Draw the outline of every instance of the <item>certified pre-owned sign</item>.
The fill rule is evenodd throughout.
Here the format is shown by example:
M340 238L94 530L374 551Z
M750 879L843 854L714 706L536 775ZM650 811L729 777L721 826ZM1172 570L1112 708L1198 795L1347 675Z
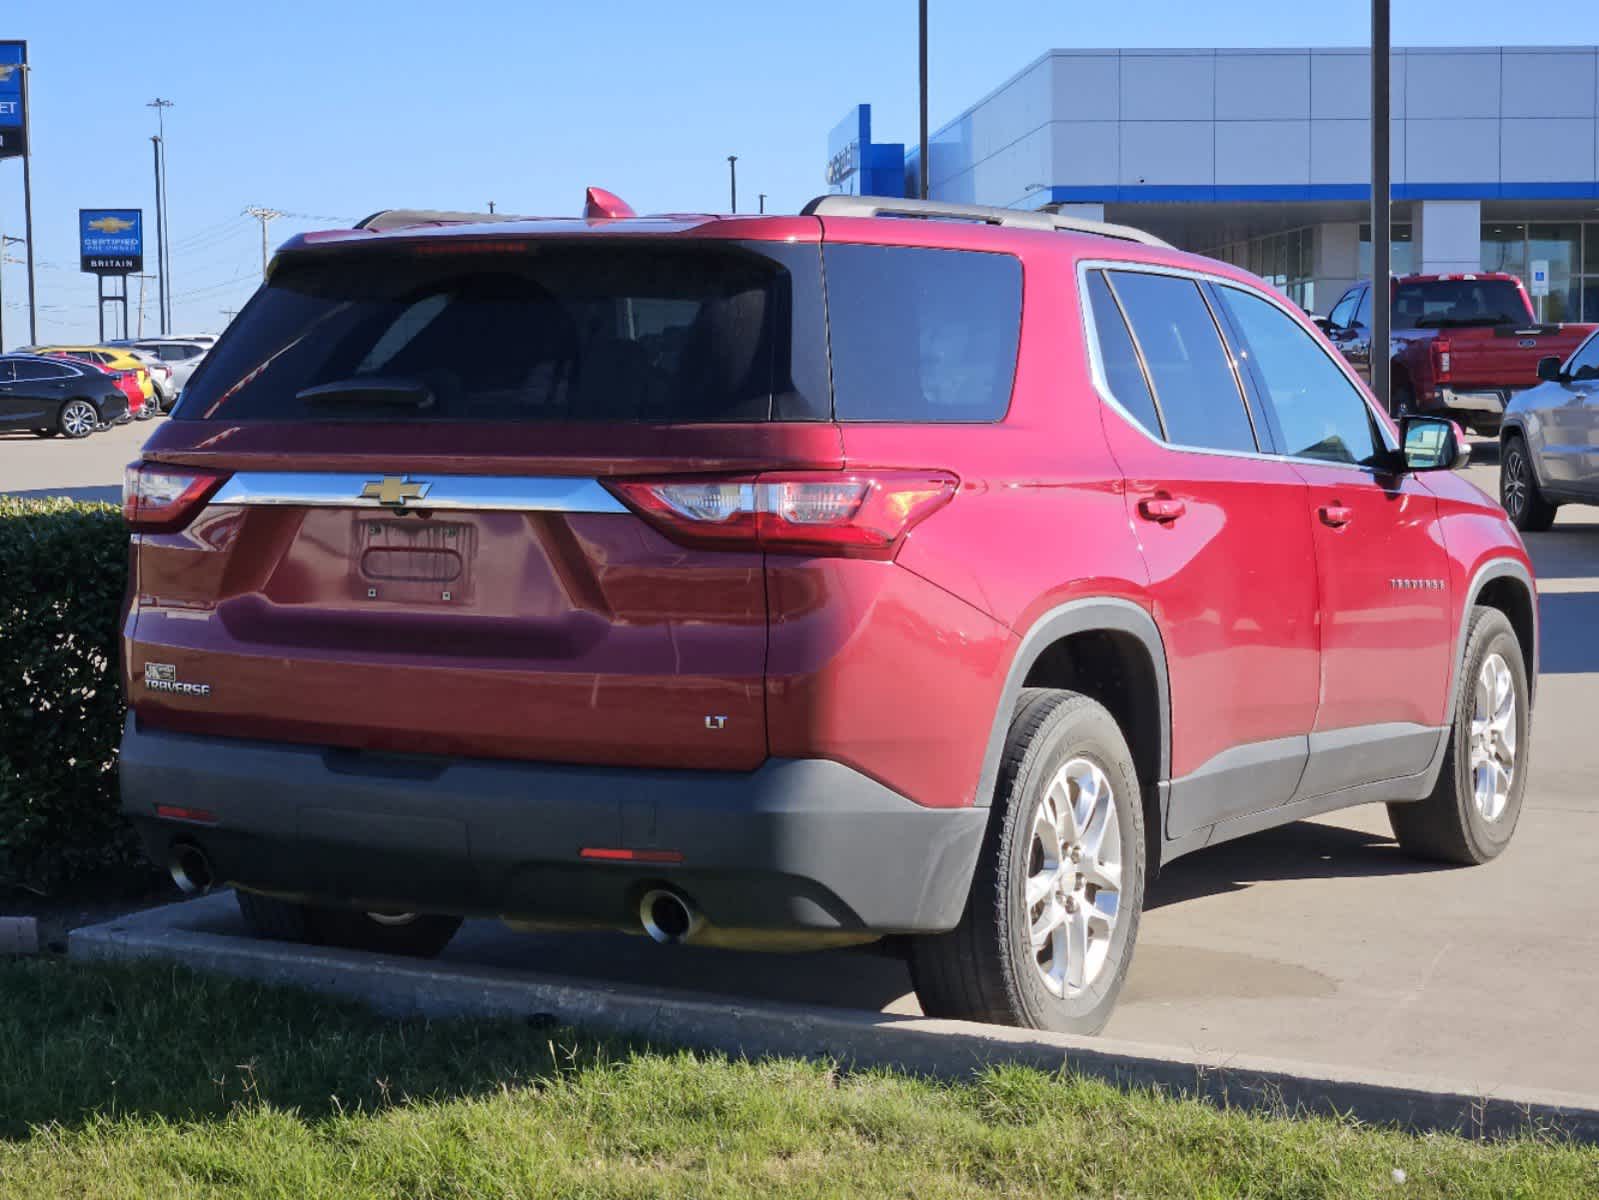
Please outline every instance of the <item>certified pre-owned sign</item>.
M141 271L143 266L142 211L137 209L80 209L80 259L82 271L105 275L131 274Z
M24 76L26 60L26 43L19 41L0 41L0 159L22 155L25 150Z

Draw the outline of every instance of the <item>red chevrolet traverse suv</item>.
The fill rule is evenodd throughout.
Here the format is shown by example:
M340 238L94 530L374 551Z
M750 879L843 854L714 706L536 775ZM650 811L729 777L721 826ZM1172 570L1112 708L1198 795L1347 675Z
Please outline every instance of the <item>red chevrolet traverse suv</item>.
M1343 806L1386 801L1399 843L1416 854L1467 864L1494 858L1512 837L1525 789L1537 627L1534 581L1520 540L1497 505L1449 469L1464 461L1458 428L1433 417L1392 424L1307 319L1254 277L1127 229L1015 211L828 196L796 216L638 218L608 194L593 193L584 219L455 220L444 214L380 214L357 229L296 237L276 254L266 282L211 352L127 476L134 571L123 634L130 714L121 750L122 802L153 853L191 889L229 883L258 933L406 953L436 953L465 916L499 916L522 928L639 930L663 941L793 950L895 938L928 1013L1080 1033L1103 1026L1128 968L1148 879L1161 863L1216 842Z

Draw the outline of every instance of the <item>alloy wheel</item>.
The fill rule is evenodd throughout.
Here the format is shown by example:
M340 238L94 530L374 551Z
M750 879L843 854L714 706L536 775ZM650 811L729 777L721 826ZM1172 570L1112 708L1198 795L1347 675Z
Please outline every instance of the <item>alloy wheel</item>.
M1112 787L1104 771L1090 760L1077 756L1059 768L1034 813L1025 898L1034 963L1045 986L1056 996L1071 997L1091 986L1104 969L1118 917L1122 873L1121 834Z
M1470 737L1470 765L1474 802L1481 816L1488 822L1496 821L1505 811L1513 784L1517 746L1516 715L1516 691L1510 670L1501 654L1493 653L1484 660L1476 682Z
M61 423L66 433L72 437L82 437L93 431L98 424L98 418L93 406L85 401L71 401L62 412Z
M1517 446L1513 445L1506 450L1502 472L1501 496L1502 505L1513 520L1519 519L1526 506L1528 491L1527 464L1524 453Z

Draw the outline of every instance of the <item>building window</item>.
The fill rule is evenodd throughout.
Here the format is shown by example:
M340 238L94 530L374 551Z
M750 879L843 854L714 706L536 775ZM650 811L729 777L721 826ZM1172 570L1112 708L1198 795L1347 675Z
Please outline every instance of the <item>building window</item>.
M1413 238L1413 228L1411 224L1394 222L1391 226L1390 267L1392 275L1401 275L1415 273L1415 250ZM1373 268L1373 257L1371 241L1371 225L1362 223L1359 227L1359 254L1358 277L1363 278L1371 277Z
M1308 226L1215 247L1206 252L1211 256L1256 274L1307 312L1314 308L1314 272L1316 227Z
M1599 222L1534 222L1484 221L1481 236L1481 269L1512 274L1530 288L1531 263L1538 261L1548 262L1549 296L1532 300L1541 320L1549 322L1599 321Z

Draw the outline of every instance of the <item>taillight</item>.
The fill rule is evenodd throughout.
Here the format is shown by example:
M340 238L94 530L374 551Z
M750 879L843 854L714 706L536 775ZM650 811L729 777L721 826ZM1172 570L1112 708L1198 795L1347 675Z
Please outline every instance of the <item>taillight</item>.
M1446 338L1440 337L1433 340L1431 346L1434 374L1438 381L1443 382L1448 380L1451 370L1451 344Z
M612 481L609 486L627 505L676 541L694 545L758 547L769 551L889 559L905 533L952 498L958 485L955 476L935 471L894 471L816 472L767 474L745 479L674 479L647 481Z
M123 515L130 527L138 531L159 532L182 528L221 485L227 475L214 472L135 462L126 468L123 495Z

